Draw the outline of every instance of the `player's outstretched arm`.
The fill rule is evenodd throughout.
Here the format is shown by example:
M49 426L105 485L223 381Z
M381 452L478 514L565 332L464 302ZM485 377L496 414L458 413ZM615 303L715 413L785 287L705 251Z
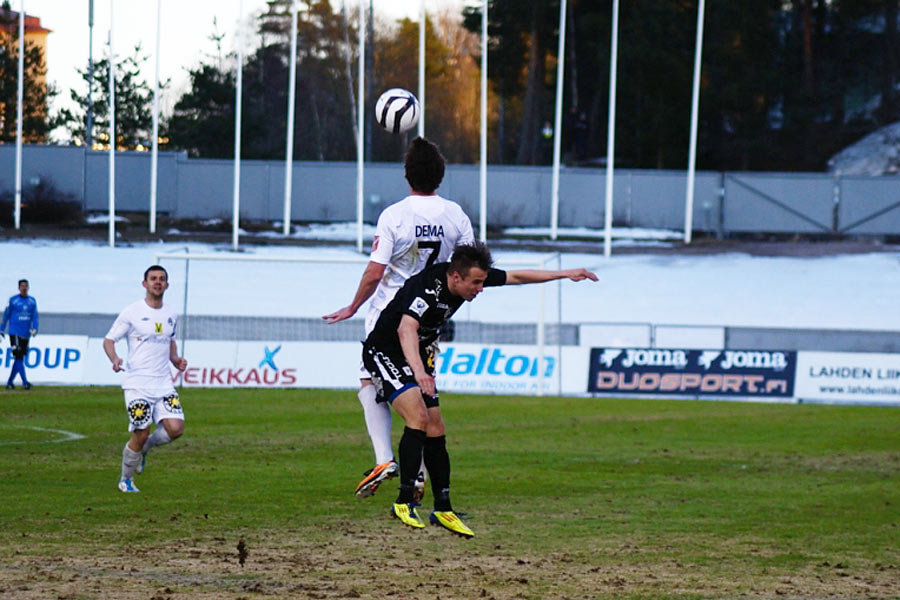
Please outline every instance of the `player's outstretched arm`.
M370 261L367 266L362 276L356 293L350 305L346 306L333 313L327 314L322 317L329 325L353 317L360 307L372 296L384 274L386 265Z
M516 285L536 283L541 283L554 280L567 278L573 281L581 281L587 279L594 281L599 281L596 274L583 268L576 269L558 270L534 270L528 269L507 271L506 285Z

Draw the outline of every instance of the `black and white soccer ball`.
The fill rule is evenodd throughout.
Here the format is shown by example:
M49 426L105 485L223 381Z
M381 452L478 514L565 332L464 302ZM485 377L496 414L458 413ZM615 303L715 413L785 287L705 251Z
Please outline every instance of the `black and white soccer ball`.
M400 88L392 88L381 94L375 105L375 114L376 122L390 133L398 134L406 131L416 126L420 115L420 108L418 100L410 91Z

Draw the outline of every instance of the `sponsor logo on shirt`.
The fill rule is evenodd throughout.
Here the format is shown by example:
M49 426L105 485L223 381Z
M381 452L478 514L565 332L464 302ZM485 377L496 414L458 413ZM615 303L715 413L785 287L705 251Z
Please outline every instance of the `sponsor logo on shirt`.
M410 305L409 310L414 313L421 317L427 311L428 305L426 301L420 297L416 297Z

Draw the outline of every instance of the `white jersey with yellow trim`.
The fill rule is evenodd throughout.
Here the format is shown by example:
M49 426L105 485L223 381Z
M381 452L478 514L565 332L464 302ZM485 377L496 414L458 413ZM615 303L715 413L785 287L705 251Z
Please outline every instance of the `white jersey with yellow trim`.
M128 354L123 366L125 370L122 388L166 392L173 389L173 384L170 363L171 342L175 337L177 318L176 312L164 305L160 308L152 308L143 299L129 305L122 310L105 337L114 341L127 338Z

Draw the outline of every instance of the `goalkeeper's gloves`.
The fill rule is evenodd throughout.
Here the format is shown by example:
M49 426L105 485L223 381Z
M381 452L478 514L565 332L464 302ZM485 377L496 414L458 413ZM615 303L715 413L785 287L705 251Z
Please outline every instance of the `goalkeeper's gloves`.
M30 336L32 337L36 337L38 330L34 328L33 328L31 329L30 330Z

